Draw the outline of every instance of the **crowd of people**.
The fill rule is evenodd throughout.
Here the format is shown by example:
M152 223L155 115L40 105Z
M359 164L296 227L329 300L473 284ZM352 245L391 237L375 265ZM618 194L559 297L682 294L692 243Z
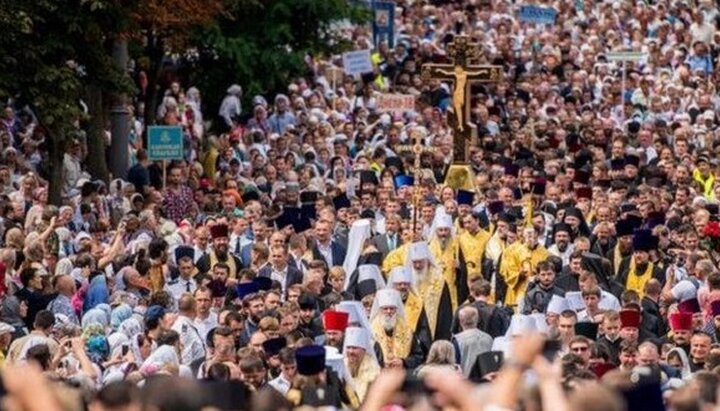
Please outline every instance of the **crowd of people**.
M280 410L305 406L376 410L444 408L466 410L711 410L720 404L720 161L718 73L720 11L712 1L542 1L557 12L555 24L526 23L518 17L521 4L504 1L396 1L395 44L373 44L369 26L339 26L357 50L372 48L373 72L359 76L339 75L343 59L308 56L308 75L292 80L283 94L244 96L241 79L229 87L217 113L209 113L198 89L174 80L169 86L152 122L183 127L184 159L163 164L150 159L142 137L149 121L136 106L129 146L131 165L126 178L98 181L84 171L88 139L80 121L63 161L63 204L48 205L44 134L31 109L8 105L2 114L0 177L0 365L3 408L29 410L197 410L201 409ZM469 108L476 138L470 143L471 188L446 185L445 175L453 160L453 83L420 78L424 63L451 63L447 46L459 35L470 36L480 50L478 63L502 66L502 82L471 85ZM377 109L381 94L414 95L417 107L410 112L387 112ZM620 50L643 53L639 61L623 62L607 56Z

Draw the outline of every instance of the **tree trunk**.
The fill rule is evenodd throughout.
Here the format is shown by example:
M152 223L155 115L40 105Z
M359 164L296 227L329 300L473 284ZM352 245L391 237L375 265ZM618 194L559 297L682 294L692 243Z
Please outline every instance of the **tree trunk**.
M106 150L104 133L105 125L105 112L103 102L103 94L101 89L97 85L91 84L86 87L86 97L90 118L89 123L87 143L88 154L86 160L87 171L92 175L94 179L99 179L108 182L108 169L106 159Z
M48 129L47 139L48 143L49 182L48 199L49 203L58 206L62 206L63 178L63 161L65 150L65 145L66 141L64 133L59 130Z
M117 93L113 98L111 112L111 131L110 166L113 178L126 178L129 166L128 144L129 136L131 129L130 124L131 122L130 113L127 106L127 98L125 93ZM127 39L119 38L114 41L113 48L113 60L115 65L120 69L124 76L127 76L128 54L128 48Z
M150 63L147 74L147 87L145 95L144 119L145 123L145 131L143 134L143 146L147 148L147 127L156 124L156 110L158 105L159 87L158 80L160 76L162 68L162 62L164 55L164 48L161 39L152 34L148 34L146 55L148 56Z

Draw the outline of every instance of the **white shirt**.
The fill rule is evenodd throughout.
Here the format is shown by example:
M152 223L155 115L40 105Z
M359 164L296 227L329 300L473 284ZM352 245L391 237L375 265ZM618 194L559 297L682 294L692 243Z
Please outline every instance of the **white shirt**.
M197 288L197 285L194 279L191 278L187 280L179 277L171 281L166 284L165 289L177 302L183 294L188 293L194 293Z
M204 319L197 317L194 319L193 324L196 328L199 334L202 338L204 343L207 339L207 335L209 331L218 326L217 314L211 311L208 317Z
M331 244L333 243L329 242L327 247L318 242L317 247L317 248L319 252L323 257L328 265L328 266L332 267L333 266L332 255L332 249ZM339 263L342 264L342 262Z
M601 298L597 307L602 310L609 310L620 311L622 308L620 304L618 299L612 294L604 290L601 290Z
M180 361L182 365L188 365L198 359L206 356L204 340L190 318L182 315L178 317L173 325L172 329L180 335L180 339L183 349L182 349Z
M548 252L553 255L562 259L563 266L568 265L570 261L570 257L574 251L574 244L568 244L568 245L564 253L559 251L557 244L554 244L548 248Z
M272 265L270 266L271 272L270 278L274 281L278 281L281 285L281 289L284 296L286 290L288 270L287 264L282 271L276 270Z

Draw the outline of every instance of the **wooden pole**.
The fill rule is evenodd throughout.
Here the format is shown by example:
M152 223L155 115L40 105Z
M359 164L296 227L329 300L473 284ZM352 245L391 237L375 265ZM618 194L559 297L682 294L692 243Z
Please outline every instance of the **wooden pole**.
M166 187L167 175L167 161L165 160L162 161L163 169L163 191Z

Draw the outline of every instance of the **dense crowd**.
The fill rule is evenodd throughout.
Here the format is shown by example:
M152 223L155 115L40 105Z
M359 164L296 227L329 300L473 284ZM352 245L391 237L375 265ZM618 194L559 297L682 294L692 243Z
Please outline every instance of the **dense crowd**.
M307 56L308 76L291 80L284 94L244 96L241 79L229 87L217 113L209 113L198 89L179 80L169 84L153 122L183 127L183 159L164 164L150 159L142 138L148 121L135 106L129 148L131 163L127 178L101 182L86 173L87 137L81 121L63 160L63 205L48 205L44 132L30 108L8 103L0 120L0 344L3 408L28 410L197 410L201 409L282 410L302 406L381 410L441 408L503 410L711 410L720 404L720 182L719 95L715 89L720 41L720 11L712 1L543 1L558 12L555 24L526 23L517 17L521 4L504 1L397 1L395 44L373 47L370 27L339 25L358 50L372 48L373 73L341 76L342 59ZM429 63L452 63L446 48L458 34L470 36L480 49L479 63L502 66L502 82L471 85L470 112L476 138L470 144L471 189L445 185L445 175L453 159L453 83L421 79L421 67ZM416 108L402 113L377 110L382 94L414 95ZM608 55L621 50L644 53L639 61L620 63Z

